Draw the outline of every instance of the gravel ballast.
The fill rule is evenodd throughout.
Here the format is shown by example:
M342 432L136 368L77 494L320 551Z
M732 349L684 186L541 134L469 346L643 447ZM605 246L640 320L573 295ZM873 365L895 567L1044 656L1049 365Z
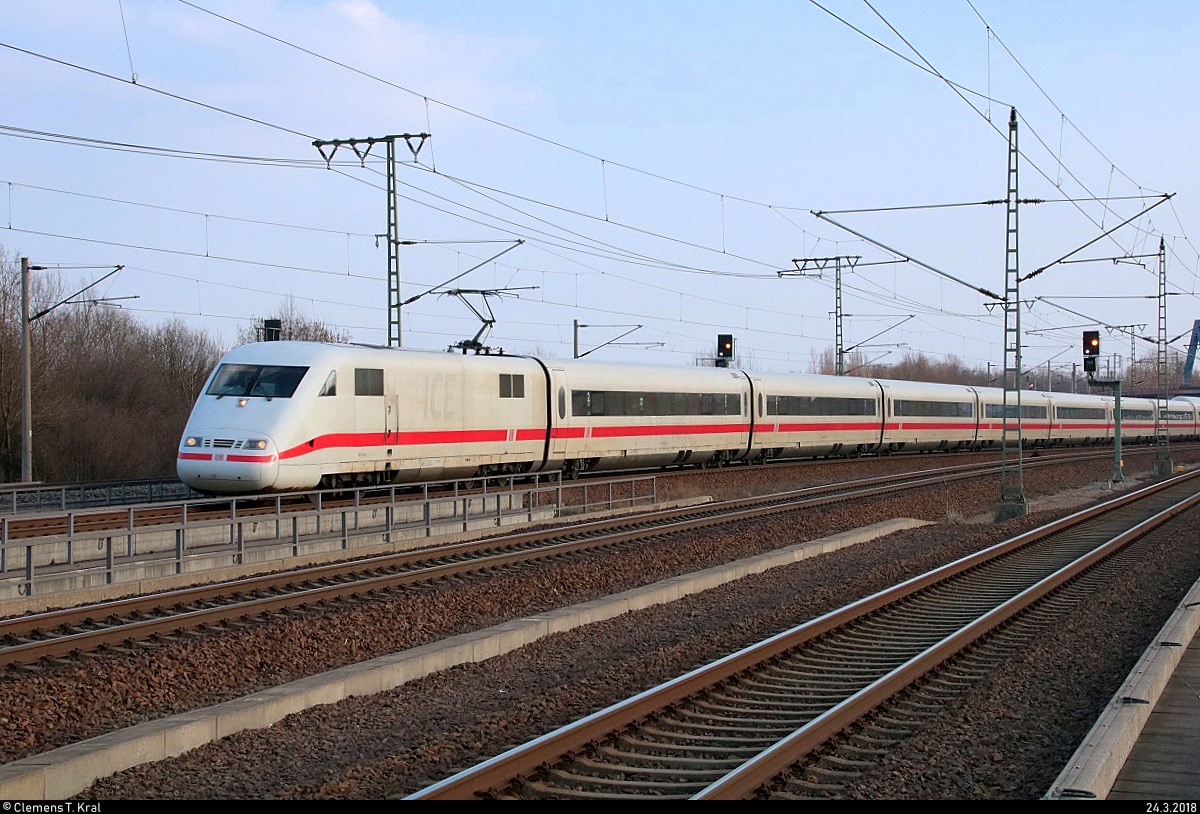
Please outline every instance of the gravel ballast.
M1001 523L990 522L997 489L994 479L791 515L786 523L766 519L645 545L636 553L601 555L563 564L534 565L482 579L431 587L342 609L164 644L155 650L99 655L81 663L0 677L0 759L10 761L134 723L216 703L294 679L460 633L894 517L916 517L936 523L774 570L687 598L545 639L507 655L418 679L389 692L299 712L268 728L241 732L173 759L137 767L99 781L78 799L376 799L413 792L458 770L769 635L1113 494L1097 488L1112 472L1111 462L1059 466L1024 473L1031 514ZM1102 593L1082 603L1075 611L880 766L850 786L849 795L863 799L1035 799L1045 792L1160 625L1200 573L1200 553L1189 539L1163 542ZM769 466L716 472L685 487L720 496L737 492L801 486L810 475L787 474L783 484Z

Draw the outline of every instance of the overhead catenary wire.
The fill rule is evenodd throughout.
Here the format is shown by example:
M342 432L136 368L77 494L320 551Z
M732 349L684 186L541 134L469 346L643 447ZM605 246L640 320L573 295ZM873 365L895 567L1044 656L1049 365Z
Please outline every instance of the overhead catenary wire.
M689 186L689 188L697 189L701 191L709 191L711 190L706 190L702 187L700 187L693 185L686 185L684 186ZM620 165L615 162L611 162L615 166L622 166L627 169L632 169L635 171L640 171L635 168L629 167L624 167L624 165ZM664 180L668 180L674 182L672 179L666 179L665 177L661 176L651 173L652 177L663 178ZM713 273L729 274L729 276L741 276L736 274L730 274L727 272L715 272ZM188 3L185 5L190 5L194 7L199 8L200 7L193 3ZM428 97L422 96L428 104L429 99ZM551 141L547 143L552 143L556 144L557 146L566 146L564 145L557 145L557 144L556 142ZM705 248L711 251L711 247L701 247L699 248ZM723 193L718 193L714 192L712 194L716 195L720 195ZM729 196L732 201L735 197L733 196ZM569 251L574 251L574 249L566 249ZM524 133L526 131L519 131L519 130L516 132L520 132ZM585 153L581 153L581 154L590 155L590 154ZM566 147L566 149L571 149L573 148ZM593 156L590 157L597 158L599 157ZM601 160L608 160L606 159L598 159ZM534 137L537 138L536 134ZM697 247L699 247L698 244L697 243ZM954 278L949 278L952 279L956 279ZM439 104L441 104L440 101ZM503 126L505 125L500 125ZM962 281L957 281L960 282ZM679 292L682 293L684 292Z

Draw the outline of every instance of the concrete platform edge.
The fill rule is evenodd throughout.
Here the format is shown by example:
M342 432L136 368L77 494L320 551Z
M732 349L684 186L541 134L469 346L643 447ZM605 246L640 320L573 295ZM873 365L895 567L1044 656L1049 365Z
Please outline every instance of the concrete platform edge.
M1114 695L1081 745L1043 798L1047 800L1102 800L1107 797L1174 671L1200 626L1200 580L1192 587L1131 671L1126 680Z

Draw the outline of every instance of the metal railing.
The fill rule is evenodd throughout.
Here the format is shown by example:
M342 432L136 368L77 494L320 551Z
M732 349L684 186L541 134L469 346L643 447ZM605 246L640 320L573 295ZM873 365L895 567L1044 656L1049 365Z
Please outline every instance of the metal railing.
M657 484L654 475L603 482L565 482L556 475L517 479L513 477L334 492L307 492L301 502L294 495L232 499L202 498L179 501L177 520L147 524L138 521L136 507L126 509L124 522L101 531L77 531L88 509L65 509L65 532L34 538L11 536L19 518L0 516L0 601L79 589L133 583L139 580L195 574L208 570L284 560L375 547L416 547L449 537L573 514L649 506L657 502Z
M66 484L22 483L0 484L0 514L14 514L44 511L62 511L107 506L121 506L138 503L155 503L199 498L199 494L178 480L162 479L130 480Z

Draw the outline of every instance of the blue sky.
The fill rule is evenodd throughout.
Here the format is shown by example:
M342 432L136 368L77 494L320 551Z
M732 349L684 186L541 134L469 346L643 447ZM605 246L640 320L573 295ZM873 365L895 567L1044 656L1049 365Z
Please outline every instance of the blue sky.
M570 358L576 345L591 358L685 365L713 355L717 333L734 333L741 363L759 370L802 371L835 343L835 275L800 276L794 259L842 257L842 346L886 363L910 351L981 367L1003 363L1003 312L978 289L1004 293L1006 215L1007 182L1009 113L1018 110L1019 197L1046 201L1018 208L1021 274L1048 267L1021 285L1025 365L1066 369L1079 362L1081 330L1102 327L1103 354L1151 353L1154 345L1120 332L1157 336L1159 242L1167 246L1167 336L1181 350L1197 317L1197 106L1197 5L1189 2L1034 2L989 0L777 2L500 2L65 0L50 4L0 1L0 246L49 268L72 291L123 265L93 290L150 322L179 317L229 346L241 329L292 299L298 309L367 343L387 343L387 219L383 145L376 145L363 166L344 148L327 168L312 141L430 133L416 158L398 145L398 223L402 300L427 293L402 310L403 346L440 350L483 327L472 309L496 318L484 341L507 351ZM449 288L496 292L492 296L443 294Z

